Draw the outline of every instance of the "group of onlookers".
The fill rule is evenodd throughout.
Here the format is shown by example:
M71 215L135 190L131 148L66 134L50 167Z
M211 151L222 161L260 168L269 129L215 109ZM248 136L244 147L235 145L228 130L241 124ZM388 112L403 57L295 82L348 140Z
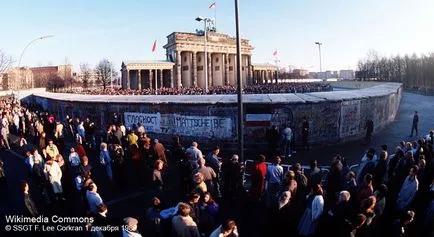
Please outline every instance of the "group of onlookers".
M351 170L345 158L337 154L332 160L327 175L323 176L315 160L311 164L310 169L303 170L299 163L295 164L286 173L281 165L281 158L277 155L271 164L267 165L265 156L260 155L257 159L252 172L251 181L250 196L254 202L263 202L268 208L270 221L268 225L270 236L394 236L432 236L433 232L434 210L434 180L433 131L429 136L414 142L401 142L390 155L387 146L383 145L378 153L373 147L364 154L357 169Z
M180 137L174 136L171 142L164 144L149 135L141 123L129 128L124 126L120 118L115 117L102 135L97 135L95 124L89 119L66 117L63 122L52 114L31 107L26 108L13 101L2 101L2 129L6 129L21 138L11 146L25 153L25 163L31 178L22 183L23 200L25 215L37 216L45 211L32 198L28 187L33 187L46 203L83 203L83 215L95 217L95 222L87 226L123 225L122 236L208 236L215 237L240 235L232 215L228 215L227 206L238 201L249 203L248 207L256 211L256 215L265 215L266 236L428 236L433 232L434 194L433 180L434 174L433 133L414 142L401 142L392 153L384 144L380 150L370 149L363 155L357 169L351 170L345 158L340 155L333 157L326 177L314 159L309 169L303 169L301 164L297 163L285 172L281 164L283 157L278 156L277 148L282 149L287 157L291 154L292 129L279 131L273 127L268 133L268 138L273 138L269 158L273 164L266 165L266 156L259 154L251 173L251 186L246 190L243 185L243 174L246 169L238 160L237 154L225 159L221 157L221 147L215 146L206 154L196 141L187 148L183 147ZM153 198L150 206L141 217L114 218L116 214L109 211L110 205L106 203L100 194L101 187L94 182L95 175L102 175L109 186L121 188L132 183L145 188ZM2 161L0 159L0 184L7 190L7 183ZM98 236L116 236L120 234L101 231L86 233ZM11 135L7 132L6 142L11 142ZM301 129L308 129L308 124L304 124ZM279 143L280 139L289 141ZM18 123L14 123L16 114ZM99 167L92 168L91 163ZM133 182L126 177L132 177ZM175 191L177 197L172 197Z
M237 86L213 86L209 88L207 93L204 88L199 87L181 88L171 88L163 87L156 90L154 89L115 89L111 88L101 89L76 89L66 88L62 90L56 90L56 92L85 94L94 95L167 95L202 95L206 94L210 95L223 94L237 94ZM321 83L281 83L277 84L270 84L250 85L243 88L243 94L254 94L289 93L305 93L314 92L331 91L332 89L331 84Z

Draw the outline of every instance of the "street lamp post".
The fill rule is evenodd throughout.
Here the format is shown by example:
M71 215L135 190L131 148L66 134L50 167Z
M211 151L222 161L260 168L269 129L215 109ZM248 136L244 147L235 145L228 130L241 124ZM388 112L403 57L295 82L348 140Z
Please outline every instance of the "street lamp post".
M320 42L316 42L314 43L318 45L319 53L320 68L320 73L322 73L322 62L321 51L321 47L322 43Z
M199 17L196 18L196 22L197 20L198 22L203 21L204 23L204 67L203 67L205 83L205 92L208 93L208 70L207 65L208 67L207 52L207 22L211 21L211 19L209 18L204 18L199 16Z
M20 68L22 59L25 52L30 45L39 40L43 40L44 39L54 37L54 35L46 35L34 39L29 42L24 48L20 56L20 57L19 61L18 66L20 81L20 83L22 79L21 76L22 75L21 70ZM20 87L19 85L17 88L18 97L19 97L19 93Z
M236 34L236 40L237 62L237 77L238 93L237 97L238 109L238 122L237 126L238 130L237 133L238 137L238 141L239 157L241 162L244 162L244 136L243 132L244 126L243 106L242 93L243 88L242 87L242 81L241 62L242 64L241 55L241 43L239 25L239 5L238 0L235 0L235 12Z

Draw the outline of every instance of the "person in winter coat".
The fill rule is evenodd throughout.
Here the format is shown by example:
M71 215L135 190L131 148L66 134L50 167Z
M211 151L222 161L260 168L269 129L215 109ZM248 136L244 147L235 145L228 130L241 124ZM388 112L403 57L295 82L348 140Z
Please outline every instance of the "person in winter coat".
M265 163L265 157L264 155L260 155L257 160L255 166L254 170L251 177L251 187L250 194L252 201L259 201L261 198L262 194L264 190L265 178L266 174L267 166Z
M165 148L159 141L158 139L154 139L154 141L153 148L155 153L154 153L156 157L155 156L155 160L162 160L166 166L167 164L167 160L165 152L166 149Z
M419 186L419 182L416 176L416 175L418 171L418 167L415 165L410 169L409 174L406 178L403 185L402 186L397 198L396 205L397 209L401 211L405 210L409 207L415 196Z
M100 150L100 163L105 167L106 173L109 179L113 181L113 177L111 165L112 161L110 155L110 154L107 148L108 148L106 143L101 143Z
M44 171L46 178L51 184L53 191L56 196L56 200L60 199L65 200L63 196L63 190L61 180L62 176L62 172L57 162L55 161L51 158L49 158L45 164Z
M238 237L239 235L237 227L235 221L228 219L221 225L217 228L211 233L210 237Z
M212 197L210 192L207 192L203 194L202 199L199 204L200 215L199 228L202 235L205 234L207 237L211 232L213 227L214 228L215 226L216 216L218 212L219 208L219 206L214 200Z
M174 237L200 237L200 236L197 225L189 215L191 210L189 205L185 203L181 203L178 205L178 209L179 215L173 217L172 221L172 225L174 232Z
M320 185L316 185L312 192L309 196L307 202L307 206L301 219L298 226L299 236L306 236L315 235L319 221L320 216L321 216L323 211L324 205L323 191Z

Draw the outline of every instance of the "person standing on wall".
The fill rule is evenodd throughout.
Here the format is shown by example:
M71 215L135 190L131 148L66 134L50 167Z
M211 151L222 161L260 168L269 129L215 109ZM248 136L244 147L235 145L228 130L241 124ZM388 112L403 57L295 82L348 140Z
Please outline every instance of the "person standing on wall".
M416 134L416 137L418 137L418 124L419 120L418 111L415 111L414 113L412 126L410 138L411 137L413 136L413 132L415 129Z
M370 119L369 118L366 122L365 127L366 130L365 141L366 144L370 144L372 139L372 136L374 128L374 124L372 120Z
M285 158L287 158L291 157L291 142L293 135L292 131L290 127L289 122L282 131L282 140L283 154Z
M269 129L268 129L266 133L266 137L268 145L268 156L271 160L271 158L276 156L277 154L277 149L280 138L278 129L276 125L274 125Z

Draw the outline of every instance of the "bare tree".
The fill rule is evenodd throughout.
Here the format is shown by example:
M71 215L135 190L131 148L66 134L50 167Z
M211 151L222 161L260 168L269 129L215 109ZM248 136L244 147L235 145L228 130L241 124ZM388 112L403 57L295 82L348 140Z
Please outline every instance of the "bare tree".
M8 55L4 52L1 49L0 51L0 75L6 72L10 67L14 61L13 61L12 57Z
M365 59L359 60L358 65L358 78L387 81L395 81L403 83L406 88L415 89L421 91L421 92L434 93L434 52L418 55L416 54L400 56L399 55L388 57L379 57L375 51L370 51Z
M47 89L51 91L55 91L61 88L65 87L65 80L61 77L57 75L53 74L51 75L50 76L47 85Z
M111 79L117 76L117 74L113 66L107 59L102 59L98 64L95 69L96 77L96 81L98 84L102 84L103 88L106 89L107 85L109 85Z
M87 63L81 63L80 66L81 73L81 77L83 88L88 88L90 83L91 73L91 69Z

